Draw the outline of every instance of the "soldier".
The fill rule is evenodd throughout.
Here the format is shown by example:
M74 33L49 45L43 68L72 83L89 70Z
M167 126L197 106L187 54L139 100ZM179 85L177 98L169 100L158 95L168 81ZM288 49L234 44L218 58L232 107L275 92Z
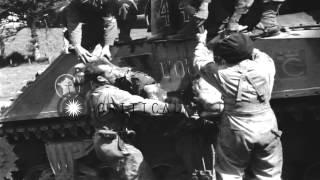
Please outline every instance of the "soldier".
M273 60L266 54L253 47L253 43L249 37L241 33L233 33L228 36L215 39L208 44L213 48L214 55L221 57L226 63L220 66L214 63L213 57L208 56L208 50L205 44L206 38L206 33L198 34L199 42L195 50L194 66L208 82L219 89L222 94L224 102L224 108L217 141L216 153L217 157L216 162L216 170L218 175L218 179L227 180L248 178L246 179L258 179L265 180L269 179L276 180L281 180L282 164L282 148L280 140L281 133L278 129L275 115L269 104L274 81L275 69ZM215 109L221 111L220 107Z
M124 42L130 41L133 39L130 37L130 33L133 26L137 19L138 9L138 8L134 0L120 0L120 6L121 4L117 18L117 20L118 26L120 30L119 37L119 41Z
M130 34L131 24L126 26L121 22L129 20L133 23L136 15L136 7L133 0L124 1L116 0L72 0L70 4L63 9L64 22L68 30L68 38L74 47L77 54L83 62L88 62L93 55L100 56L104 56L109 59L111 58L110 47L114 42L117 36L118 31L115 16L119 17L120 27L120 40L129 40Z
M129 143L128 138L128 113L132 115L135 113L147 114L151 116L159 116L172 113L182 114L186 115L186 111L183 105L165 103L157 100L145 99L139 96L130 94L130 93L113 86L118 78L127 76L123 73L122 69L115 66L111 66L102 60L87 63L84 68L84 76L76 76L79 82L84 81L90 81L92 85L92 90L87 97L91 110L91 116L96 128L96 132L93 141L97 156L103 161L107 163L117 171L121 179L132 180L140 179L143 180L150 180L154 179L150 168L145 161L142 154L139 150Z
M208 6L211 0L163 0L159 1L155 1L160 5L160 14L161 18L165 19L165 27L159 25L154 29L161 29L161 32L158 32L150 37L149 39L152 40L162 39L166 38L171 39L179 39L192 38L195 34L201 30L202 26L207 18L209 13L208 10ZM150 17L150 5L148 5L146 9ZM151 1L148 2L151 3Z
M262 15L260 19L260 22L254 27L252 31L248 32L248 35L253 38L273 36L279 34L280 30L280 28L276 18L279 11L279 9L281 5L285 0L262 0L263 4L263 10ZM235 5L234 11L228 22L226 29L230 31L237 31L241 30L239 25L238 23L243 14L246 14L252 5L254 1L255 0L236 0Z
M199 33L199 28L201 28L208 17L209 12L208 9L209 4L212 0L183 0L179 2L179 8L182 8L183 12L183 19L185 22L187 18L188 19L187 21L179 31L174 35L171 35L167 37L170 39L177 39L186 38L195 35L198 31Z

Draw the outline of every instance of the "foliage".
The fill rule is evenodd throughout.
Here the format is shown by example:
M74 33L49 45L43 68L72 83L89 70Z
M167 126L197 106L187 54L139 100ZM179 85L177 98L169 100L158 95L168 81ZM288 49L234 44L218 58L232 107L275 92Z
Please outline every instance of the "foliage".
M37 28L50 26L51 24L48 23L48 19L53 15L54 17L56 14L56 9L58 9L70 1L67 0L0 0L0 12L7 12L14 13L18 16L20 21L25 21L27 25L31 30L31 36L32 50L36 59L37 57L37 49L39 49L39 42L38 37L36 31Z
M0 11L3 10L7 10L11 12L13 12L17 14L21 20L26 20L28 21L34 19L38 19L43 17L47 14L53 11L57 5L57 3L62 2L67 0L1 0L0 5Z

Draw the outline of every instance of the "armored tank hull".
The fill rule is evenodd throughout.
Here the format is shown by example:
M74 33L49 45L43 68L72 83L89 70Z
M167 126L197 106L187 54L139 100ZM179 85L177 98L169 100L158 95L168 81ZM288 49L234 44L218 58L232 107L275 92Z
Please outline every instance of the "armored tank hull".
M94 131L87 109L84 95L88 87L80 89L73 85L74 65L79 62L74 54L62 54L19 96L0 118L0 156L7 157L4 161L0 161L0 178L12 176L16 179L34 180L39 179L101 179L107 174L103 174L105 168L94 155L91 139ZM320 61L320 30L315 26L307 30L303 27L297 27L290 31L271 38L259 39L255 41L256 47L266 52L274 59L277 71L271 103L279 122L280 128L284 132L282 138L284 157L283 180L311 180L320 178L320 157L317 142L320 133L317 129L320 123L320 118L318 112L320 112L320 81L319 77ZM185 91L195 73L192 66L193 52L196 43L193 39L163 40L149 41L145 39L132 41L128 44L119 44L113 47L112 51L114 63L120 66L129 66L149 74L155 78L166 91L173 92L189 93ZM143 152L153 168L162 165L177 166L176 160L175 145L166 131L170 125L163 125L163 122L142 123L147 131L141 131L142 135L136 144ZM155 3L152 19L162 19L162 23L155 21L153 27L166 27L168 22L166 6L162 3ZM158 34L163 30L153 29L153 34ZM70 108L78 106L76 111Z
M16 165L8 163L9 170L15 170L18 166L19 171L14 173L15 179L46 179L55 178L68 179L80 178L74 174L75 168L80 166L84 169L95 158L89 158L92 154L91 136L94 130L86 109L86 103L81 95L86 89L78 89L73 86L73 66L79 61L73 54L63 54L23 92L1 118L0 136L6 139L14 148L15 156L8 156ZM310 180L314 177L320 177L317 173L319 169L320 158L318 153L317 138L320 134L317 128L319 124L320 81L318 77L320 66L320 53L317 49L320 45L320 30L305 30L303 31L296 31L292 34L283 34L279 36L255 41L255 46L273 56L277 68L277 72L273 94L272 106L277 116L280 127L284 132L282 138L284 153L284 179L299 179ZM192 67L193 50L196 43L194 40L176 40L170 41L166 40L154 41L139 40L116 46L111 50L114 56L113 62L121 66L129 66L152 75L168 92L183 92L190 82L195 73ZM169 157L174 145L165 137L163 131L153 135L158 138L157 142L162 142L168 145L162 152ZM160 156L153 147L161 148L152 143L154 139L143 139L151 145L145 151L148 157L155 157ZM79 114L73 115L68 113L68 103L73 101L80 104ZM96 173L97 166L91 168L89 172L81 178L99 177ZM161 163L160 160L150 158L154 164Z

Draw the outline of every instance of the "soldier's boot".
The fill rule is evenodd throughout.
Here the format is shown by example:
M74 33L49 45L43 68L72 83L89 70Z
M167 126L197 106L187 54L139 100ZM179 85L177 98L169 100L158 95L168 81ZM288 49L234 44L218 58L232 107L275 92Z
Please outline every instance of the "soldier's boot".
M246 26L239 25L239 21L242 16L243 15L247 13L253 2L252 0L238 0L237 5L236 3L235 9L231 17L229 18L228 23L226 27L226 30L232 32L237 32L242 30L246 28Z
M264 8L260 22L256 25L252 31L248 32L248 34L251 38L266 37L274 36L279 34L280 32L280 27L277 21L277 15L279 11L281 4L280 2L269 2L263 4L263 10Z

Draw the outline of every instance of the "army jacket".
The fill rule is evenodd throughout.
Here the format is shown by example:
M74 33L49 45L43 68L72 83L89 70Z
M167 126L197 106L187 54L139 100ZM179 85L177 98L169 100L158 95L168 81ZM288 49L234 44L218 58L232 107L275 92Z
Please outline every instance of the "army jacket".
M195 53L195 58L193 64L196 69L208 82L219 90L222 94L222 98L224 102L224 109L223 116L231 127L237 129L249 129L262 130L275 127L276 121L269 103L274 82L275 70L275 66L273 60L266 54L257 49L253 50L252 60L250 59L245 60L233 65L219 65L214 63L213 56L208 55L208 48L201 42L196 46ZM260 125L256 128L254 121L265 121L264 127Z
M96 127L106 126L114 130L117 130L122 127L129 115L134 116L135 113L141 113L152 116L159 116L164 114L173 113L181 113L181 105L175 104L170 104L156 100L150 99L145 99L139 96L131 94L116 87L110 85L106 85L97 88L92 91L89 95L89 101L91 114L92 118L95 122Z
M82 41L82 36L83 32L82 25L85 24L98 28L101 26L103 33L103 43L106 45L113 45L116 36L117 28L116 20L114 17L118 11L120 6L117 0L74 0L64 9L65 13L66 25L70 34L70 40L73 45L80 45Z

